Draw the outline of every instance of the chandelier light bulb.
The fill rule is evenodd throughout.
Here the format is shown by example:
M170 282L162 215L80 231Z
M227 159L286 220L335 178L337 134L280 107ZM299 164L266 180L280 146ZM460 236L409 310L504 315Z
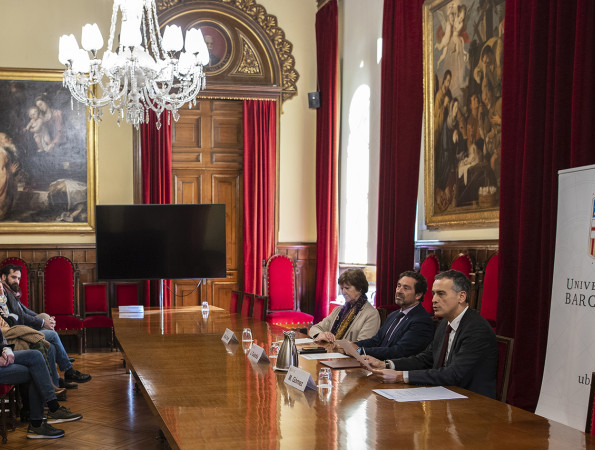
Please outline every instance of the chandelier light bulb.
M204 42L204 38L201 31L195 28L192 28L186 32L185 47L186 52L194 54L198 53L201 49L201 45L205 44Z
M174 51L180 51L183 47L183 39L182 32L180 27L176 25L168 25L165 29L163 36L162 44L165 51L169 52Z
M86 24L82 29L82 34L81 45L85 50L95 52L103 47L104 41L98 26L95 22L94 24Z
M78 44L74 35L70 34L71 35L61 35L59 42L59 55L58 59L62 64L67 65L69 62L72 63L79 49Z
M83 26L80 49L74 35L60 36L58 59L66 66L62 83L68 88L75 99L89 107L89 117L99 122L102 116L102 108L107 105L111 113L116 114L118 123L123 119L137 127L148 119L148 111L153 110L157 116L157 129L161 123L161 113L167 110L176 121L179 117L178 109L187 103L192 106L198 93L205 88L205 74L202 67L210 62L208 50L200 29L192 29L187 32L185 52L180 51L185 47L181 28L176 25L168 25L161 40L155 0L114 0L108 43L102 56L96 53L103 47L104 41L97 24ZM117 30L118 17L121 17L120 30Z

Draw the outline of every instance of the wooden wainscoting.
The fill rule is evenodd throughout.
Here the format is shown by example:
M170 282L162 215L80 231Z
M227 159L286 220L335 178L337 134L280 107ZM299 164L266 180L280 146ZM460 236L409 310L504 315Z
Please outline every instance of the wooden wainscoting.
M310 314L314 314L316 279L316 243L280 243L276 245L276 253L286 255L292 258L295 264L296 272L296 295L300 302L300 310Z
M470 307L475 308L482 289L483 281L483 277L488 260L498 251L498 240L486 240L484 241L458 241L423 243L416 243L415 248L415 269L419 270L420 265L428 255L435 254L439 261L441 271L449 269L452 263L459 255L463 254L469 256L473 265L473 269L471 276L472 288L470 302Z

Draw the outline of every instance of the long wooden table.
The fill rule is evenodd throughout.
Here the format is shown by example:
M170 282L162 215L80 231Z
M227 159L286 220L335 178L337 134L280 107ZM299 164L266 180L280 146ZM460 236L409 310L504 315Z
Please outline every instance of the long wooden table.
M270 342L283 339L282 329L222 311L212 311L206 319L195 306L168 310L148 309L142 319L120 318L117 310L113 310L114 328L127 362L140 381L142 392L162 423L162 428L172 448L345 448L420 448L424 449L463 448L595 448L593 437L566 426L514 407L455 387L449 388L469 397L456 400L398 403L374 394L373 388L408 388L402 385L385 385L367 376L363 369L333 370L333 388L328 396L309 389L305 393L284 384L284 372L274 372L270 364L253 364L246 358L242 344L225 346L220 339L226 328L232 329L241 341L242 328L250 326L256 343L268 350ZM300 357L300 367L312 374L315 382L320 364Z

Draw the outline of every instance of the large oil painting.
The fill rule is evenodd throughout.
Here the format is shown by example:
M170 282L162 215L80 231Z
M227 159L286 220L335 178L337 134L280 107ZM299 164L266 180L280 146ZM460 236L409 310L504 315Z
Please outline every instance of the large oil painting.
M428 228L483 226L496 225L498 220L500 184L501 97L502 93L502 61L504 26L504 0L432 0L424 2L424 71L425 217Z
M93 230L94 209L96 194L96 135L95 124L87 121L87 109L76 101L72 104L70 92L62 86L62 74L58 71L0 69L0 231L7 232L88 232Z

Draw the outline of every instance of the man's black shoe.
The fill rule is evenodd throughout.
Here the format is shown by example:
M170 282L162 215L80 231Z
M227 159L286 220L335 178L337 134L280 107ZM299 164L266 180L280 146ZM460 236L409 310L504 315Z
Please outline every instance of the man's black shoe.
M76 383L72 383L66 382L63 378L59 378L59 386L60 388L73 389L78 389L78 385Z
M56 400L60 402L66 401L67 400L67 396L66 391L65 391L56 395Z
M73 357L69 357L69 360L72 364L75 360L75 358Z
M65 372L64 377L67 382L83 383L87 382L91 380L91 375L82 373L73 368L72 368Z

